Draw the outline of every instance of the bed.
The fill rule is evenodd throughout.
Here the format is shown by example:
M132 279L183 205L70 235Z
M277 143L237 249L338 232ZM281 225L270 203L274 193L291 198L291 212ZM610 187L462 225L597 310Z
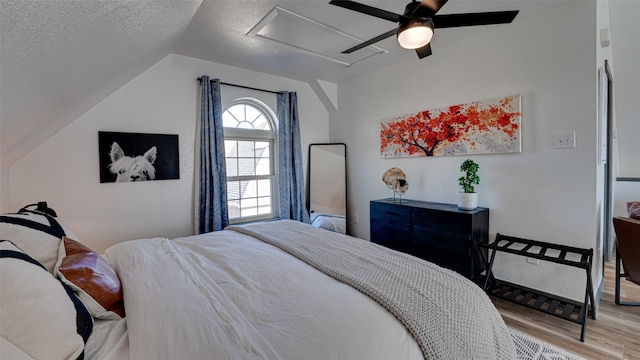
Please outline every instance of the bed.
M128 241L111 246L101 256L73 238L73 233L45 214L14 214L0 216L2 243L2 336L0 359L206 359L464 359L516 359L516 347L512 335L489 299L479 287L453 272L430 263L359 239L288 220L229 227L222 231L176 239L154 238ZM78 263L100 286L107 287L106 296L78 282L72 274ZM37 334L7 326L9 320L30 329L38 325ZM29 223L37 225L38 236L24 234L24 226ZM23 291L25 281L35 284L28 294ZM42 292L42 284L64 290ZM39 247L28 245L37 236ZM61 315L49 321L48 316L53 313ZM57 246L57 255L49 254Z
M313 226L327 230L344 234L346 234L346 217L343 215L324 213L311 212L310 217L312 227Z

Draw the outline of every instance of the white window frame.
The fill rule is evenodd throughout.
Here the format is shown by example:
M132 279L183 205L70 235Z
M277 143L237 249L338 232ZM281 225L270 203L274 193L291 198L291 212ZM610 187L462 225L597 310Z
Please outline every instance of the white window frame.
M268 141L270 144L269 148L270 168L270 175L240 176L229 176L227 173L227 182L232 181L241 181L267 179L271 179L271 187L270 191L271 201L271 212L268 214L241 217L229 219L231 224L235 224L274 219L279 217L279 196L277 156L277 117L269 106L254 98L239 98L230 103L224 110L223 113L235 105L248 105L254 107L262 112L271 126L272 130L241 129L226 127L224 129L224 140L249 141Z

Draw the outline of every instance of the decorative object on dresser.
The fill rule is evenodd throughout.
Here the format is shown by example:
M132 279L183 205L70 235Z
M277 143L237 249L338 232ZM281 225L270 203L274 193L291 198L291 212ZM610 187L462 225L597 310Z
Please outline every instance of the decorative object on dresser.
M425 259L443 267L453 270L470 279L476 278L484 269L483 255L486 259L486 249L479 248L477 244L488 243L489 215L489 208L478 208L472 211L461 211L456 205L412 200L405 200L401 203L396 203L392 198L370 201L370 221L371 241L375 243Z
M478 196L473 185L479 184L480 178L477 174L479 167L477 163L470 159L466 159L461 165L459 170L466 174L458 179L459 184L462 188L462 190L459 194L458 207L463 210L473 210L477 208Z
M400 203L402 200L402 195L409 189L409 185L406 179L406 175L401 169L396 167L392 167L385 172L382 177L382 181L386 184L388 188L392 189L394 192L394 201L395 199L395 195L398 194Z

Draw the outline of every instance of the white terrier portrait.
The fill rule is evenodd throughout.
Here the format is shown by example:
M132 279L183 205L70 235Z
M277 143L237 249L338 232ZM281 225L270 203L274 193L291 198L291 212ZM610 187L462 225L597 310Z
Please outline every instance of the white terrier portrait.
M108 167L112 173L117 175L116 182L127 182L153 180L155 177L155 168L153 165L156 159L157 153L157 148L154 146L149 149L144 155L134 157L126 156L120 146L115 142L112 143L110 153L111 163Z

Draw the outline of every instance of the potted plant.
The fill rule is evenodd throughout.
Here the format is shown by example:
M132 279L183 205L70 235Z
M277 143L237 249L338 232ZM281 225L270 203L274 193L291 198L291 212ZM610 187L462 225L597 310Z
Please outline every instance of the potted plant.
M465 210L473 210L477 208L478 193L476 193L473 184L478 185L480 180L479 176L477 174L479 167L479 165L471 159L467 159L461 164L460 169L466 175L458 178L459 185L463 188L459 195L458 208Z

